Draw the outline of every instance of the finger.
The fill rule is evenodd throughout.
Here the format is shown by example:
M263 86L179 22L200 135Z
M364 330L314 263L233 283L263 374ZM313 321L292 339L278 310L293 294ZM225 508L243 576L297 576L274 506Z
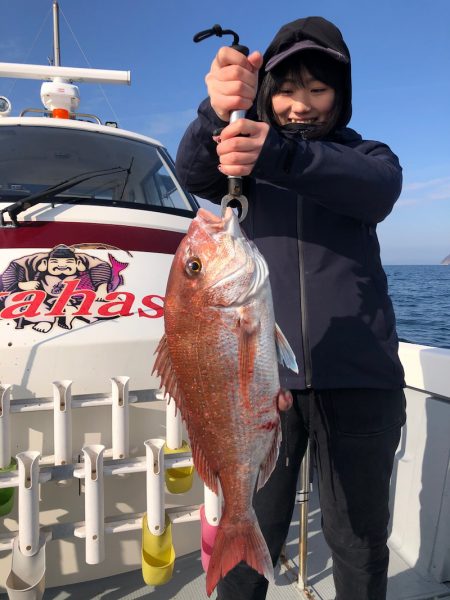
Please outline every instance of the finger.
M257 82L257 78L256 74L252 73L244 68L240 66L234 65L230 65L211 72L212 76L219 81L238 81L246 84L254 88Z
M239 65L249 71L253 73L254 68L245 55L238 51L230 47L226 46L220 48L215 58L215 62L218 67L223 67L229 65Z
M241 98L245 104L245 108L250 107L253 103L255 96L255 87L239 80L219 80L212 76L208 75L205 79L206 84L209 97L217 103L218 99L220 102L222 98L233 97ZM242 108L239 106L235 106L231 108Z
M228 96L239 96L247 100L253 101L255 94L253 87L241 81L236 80L228 81L220 81L215 78L208 77L205 79L208 89L209 96L213 94Z
M255 163L258 156L258 152L256 151L236 152L231 152L224 154L220 155L218 152L222 166L244 166L251 165ZM219 150L219 148L216 149Z
M214 95L214 96L210 94L211 104L215 110L217 108L223 113L228 113L232 111L239 110L246 110L250 109L253 103L251 100L243 98L239 96L230 96Z
M221 136L221 140L217 147L217 154L221 157L230 156L236 154L246 154L256 152L258 151L261 145L258 141L253 138L245 137L235 137L225 141Z
M242 177L250 175L253 169L254 164L248 165L242 165L238 166L230 165L224 165L220 164L218 167L221 172L225 175L232 177Z
M224 141L241 135L248 136L253 136L257 135L262 132L264 124L247 119L242 118L235 121L223 129L221 136L222 141Z
M289 410L292 406L293 402L293 398L292 394L289 390L281 389L280 390L277 397L277 403L279 410L284 411L285 411Z
M254 72L258 71L261 67L263 63L263 58L262 54L258 51L253 51L248 57L248 61L252 66L254 70Z

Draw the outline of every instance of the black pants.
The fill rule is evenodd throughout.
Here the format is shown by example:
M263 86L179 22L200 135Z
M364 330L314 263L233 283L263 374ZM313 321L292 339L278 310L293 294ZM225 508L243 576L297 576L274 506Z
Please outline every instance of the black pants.
M291 409L282 415L283 440L277 465L268 482L255 496L253 503L275 566L287 535L293 512L300 464L309 438L317 472L323 532L332 553L336 600L385 600L389 554L387 545L389 486L395 451L399 443L401 426L405 423L405 399L403 390L341 390L311 391L294 392L294 403ZM267 580L244 563L239 563L218 585L218 600L265 600L268 584Z

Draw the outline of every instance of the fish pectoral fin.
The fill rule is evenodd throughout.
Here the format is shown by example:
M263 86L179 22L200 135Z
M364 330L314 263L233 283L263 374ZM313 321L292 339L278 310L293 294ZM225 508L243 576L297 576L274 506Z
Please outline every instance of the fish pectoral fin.
M264 462L261 464L257 483L257 490L261 489L265 484L269 478L272 472L275 467L277 461L282 437L281 430L281 421L279 420L277 427L276 427L272 445L270 449Z
M242 309L239 320L239 343L238 348L239 390L244 406L251 409L250 392L250 382L252 381L257 349L258 333L259 333L261 324L259 318L254 315L251 311Z
M164 390L165 394L174 399L177 409L179 409L186 423L187 424L183 409L184 402L184 398L176 376L176 374L173 368L167 342L167 338L164 334L159 343L155 352L156 358L152 372L152 376L155 372L160 378L161 386Z
M298 374L299 370L294 353L289 343L286 338L277 324L275 324L275 336L277 355L278 362L292 370L294 372Z

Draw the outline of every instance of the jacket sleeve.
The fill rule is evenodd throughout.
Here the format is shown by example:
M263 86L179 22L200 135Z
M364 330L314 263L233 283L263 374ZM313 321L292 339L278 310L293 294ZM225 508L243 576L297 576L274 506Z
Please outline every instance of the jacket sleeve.
M218 169L219 160L216 150L216 143L212 140L213 132L217 129L225 127L228 123L219 119L211 107L209 99L205 99L199 106L197 119L190 124L183 137L178 148L175 165L177 175L183 187L192 193L216 203L220 203L221 199L227 192L227 179Z
M402 179L402 170L397 158L387 145L373 141L362 141L360 137L344 144L328 141L312 140L308 141L285 138L271 127L260 155L251 174L252 177L286 189L292 190L311 199L332 211L372 224L380 222L390 213L401 191Z

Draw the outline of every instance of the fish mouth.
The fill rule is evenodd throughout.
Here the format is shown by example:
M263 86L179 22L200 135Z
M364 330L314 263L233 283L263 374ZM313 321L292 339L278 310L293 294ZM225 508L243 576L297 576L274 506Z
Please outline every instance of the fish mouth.
M239 225L238 219L236 215L230 207L227 207L223 216L221 217L210 212L205 209L201 208L197 211L196 219L203 229L212 237L217 234L227 234L234 238L244 238L244 236Z
M223 218L224 222L224 231L232 237L237 239L240 238L244 238L241 228L240 229L238 218L229 205L225 211L225 213Z

